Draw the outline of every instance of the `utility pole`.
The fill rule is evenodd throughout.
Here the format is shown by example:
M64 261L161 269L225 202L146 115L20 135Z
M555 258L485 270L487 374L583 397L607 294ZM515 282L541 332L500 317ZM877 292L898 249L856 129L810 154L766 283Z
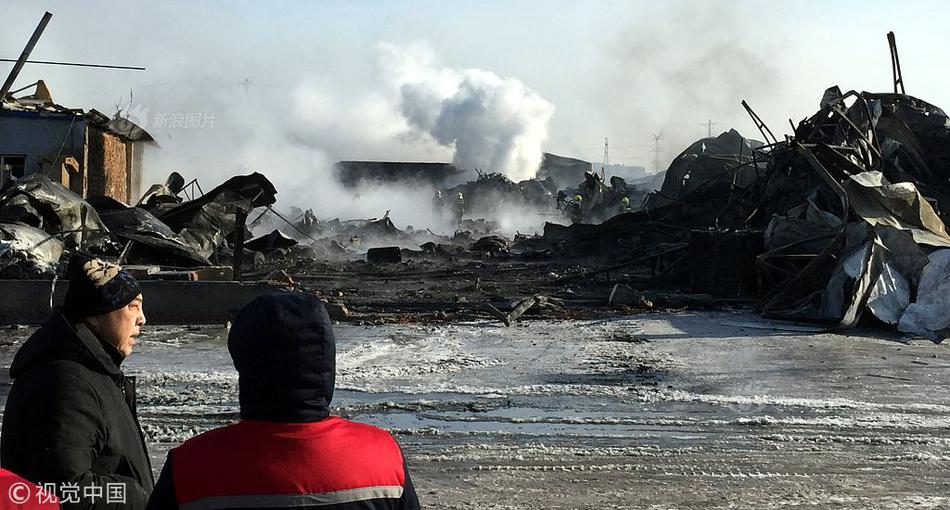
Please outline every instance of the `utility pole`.
M652 138L654 142L654 147L652 151L655 155L654 162L654 172L657 173L659 172L660 143L662 137L662 133L658 134L652 134Z
M249 86L249 85L254 82L250 81L247 77L242 81L238 83L244 88L245 95L247 95Z
M605 137L604 150L603 162L602 171L602 179L606 179L606 169L609 168L609 158L608 143L608 139L609 138Z
M712 138L712 127L718 123L716 122L715 122L710 119L705 123L704 123L699 124L707 127L707 136L708 138Z

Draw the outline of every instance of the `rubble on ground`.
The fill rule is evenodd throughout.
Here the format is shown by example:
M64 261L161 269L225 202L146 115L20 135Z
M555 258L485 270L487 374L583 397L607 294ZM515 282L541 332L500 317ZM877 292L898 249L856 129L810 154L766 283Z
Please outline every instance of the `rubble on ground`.
M949 238L944 225L948 171L947 151L950 146L950 129L942 109L904 94L842 93L834 86L824 94L818 113L798 124L793 137L766 145L751 141L732 131L691 144L669 167L662 188L649 196L642 211L614 217L598 225L546 225L541 245L579 255L586 254L627 260L619 267L648 266L650 275L636 282L639 288L666 287L707 290L720 296L757 298L757 308L770 318L819 321L841 328L854 327L865 311L900 330L939 340L950 321L921 318L925 309L930 317L950 317L950 303L934 294L943 281L935 274Z
M37 228L25 225L5 223L0 223L0 278L33 278L54 272L64 249L64 243L58 239Z
M27 225L43 230L51 235L57 235L69 248L90 247L106 238L104 234L107 230L93 207L78 195L61 184L51 180L43 174L38 173L25 176L6 188L0 196L0 222Z
M449 210L455 205L456 196L463 196L466 214L478 218L496 217L503 208L518 209L529 208L544 211L551 211L555 207L556 185L553 179L531 179L515 183L503 174L497 173L481 173L475 180L444 190L442 195L446 198L442 206L442 214L447 217L451 214Z
M228 240L237 228L234 217L237 210L249 210L273 203L276 189L261 173L234 177L202 197L187 201L172 199L152 201L150 205L129 206L108 197L92 197L87 201L61 184L39 173L20 178L0 195L0 227L4 228L7 252L29 251L42 245L49 246L32 257L39 260L28 273L34 276L53 275L64 249L51 249L59 245L71 251L115 258L127 264L151 264L178 267L211 266L212 259L228 262L234 251Z

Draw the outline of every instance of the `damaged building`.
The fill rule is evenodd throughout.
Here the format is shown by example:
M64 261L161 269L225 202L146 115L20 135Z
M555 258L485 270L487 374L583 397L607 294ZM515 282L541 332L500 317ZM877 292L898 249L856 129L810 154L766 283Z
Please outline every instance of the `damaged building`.
M339 161L334 166L334 175L341 184L348 188L355 188L362 184L377 182L389 183L396 182L421 182L436 188L446 188L460 184L474 173L476 169L461 169L449 163L433 162L344 161ZM576 159L544 153L536 175L542 180L551 177L558 186L563 187L575 184L583 180L585 172L591 171L592 163ZM483 169L485 173L493 173L504 169Z
M420 182L435 186L443 186L458 179L462 172L452 164L432 162L395 162L373 161L339 161L334 166L334 173L337 180L344 186L352 189L364 184L377 183L406 182Z
M592 272L591 276L639 266L642 272L628 281L638 289L665 288L728 299L743 298L755 300L755 308L769 318L816 321L832 329L854 327L863 318L938 341L950 333L950 302L946 298L950 236L947 231L950 119L941 108L901 92L888 93L846 92L832 86L823 94L817 113L795 125L794 134L779 142L763 124L759 125L766 144L745 138L734 130L690 144L670 165L661 188L647 197L644 210L611 218L601 224L545 225L542 247L567 250L574 256L603 257L627 261Z
M143 129L129 120L121 117L110 118L94 109L86 111L56 104L44 82L40 81L28 87L33 89L33 93L16 97L9 93L0 106L0 189L11 181L36 173L41 173L62 184L82 197L107 196L126 203L133 203L141 193L144 152L149 145L156 146L154 139Z
M540 167L537 174L538 179L552 178L557 187L560 188L571 186L583 181L586 173L591 172L593 168L591 163L579 159L555 155L548 153L544 153Z

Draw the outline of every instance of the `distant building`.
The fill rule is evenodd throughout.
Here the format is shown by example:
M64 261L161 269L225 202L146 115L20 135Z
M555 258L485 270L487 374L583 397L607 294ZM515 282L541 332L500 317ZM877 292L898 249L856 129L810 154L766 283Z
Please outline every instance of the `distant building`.
M107 196L129 204L136 202L141 192L143 157L146 144L157 145L147 132L129 120L121 117L110 118L93 109L88 111L63 107L54 103L44 83L40 81L35 84L35 94L15 99L8 94L0 104L0 188L9 181L32 173L43 172L52 179L60 182L83 197Z
M613 176L617 176L622 178L628 182L640 181L653 176L653 172L648 172L646 168L642 166L615 164L609 164L605 170L606 175L608 179ZM603 168L603 164L599 162L594 162L594 167L599 170Z
M456 167L448 163L424 162L394 162L372 161L339 161L334 166L334 171L339 182L346 187L354 188L364 184L378 183L409 182L414 181L432 185L436 187L443 187L454 181L461 173Z
M362 184L374 182L419 182L442 188L457 185L467 172L448 163L428 162L343 161L335 163L334 170L338 181L346 187L354 188ZM538 170L537 178L541 179L552 177L559 186L563 187L576 185L584 180L584 173L591 170L592 166L590 162L544 153L542 162ZM474 169L466 169L471 171L467 177L474 178Z
M541 179L550 177L554 180L558 188L562 188L575 186L585 180L584 173L592 171L592 165L590 162L573 158L560 156L548 153L544 153L537 177Z

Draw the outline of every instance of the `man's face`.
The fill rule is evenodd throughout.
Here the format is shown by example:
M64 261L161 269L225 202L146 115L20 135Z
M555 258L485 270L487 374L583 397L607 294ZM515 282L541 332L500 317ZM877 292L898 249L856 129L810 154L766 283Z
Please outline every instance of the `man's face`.
M87 321L91 329L103 340L115 346L125 358L129 356L140 332L140 327L146 323L142 304L144 300L140 294L126 306L103 315L89 317Z

